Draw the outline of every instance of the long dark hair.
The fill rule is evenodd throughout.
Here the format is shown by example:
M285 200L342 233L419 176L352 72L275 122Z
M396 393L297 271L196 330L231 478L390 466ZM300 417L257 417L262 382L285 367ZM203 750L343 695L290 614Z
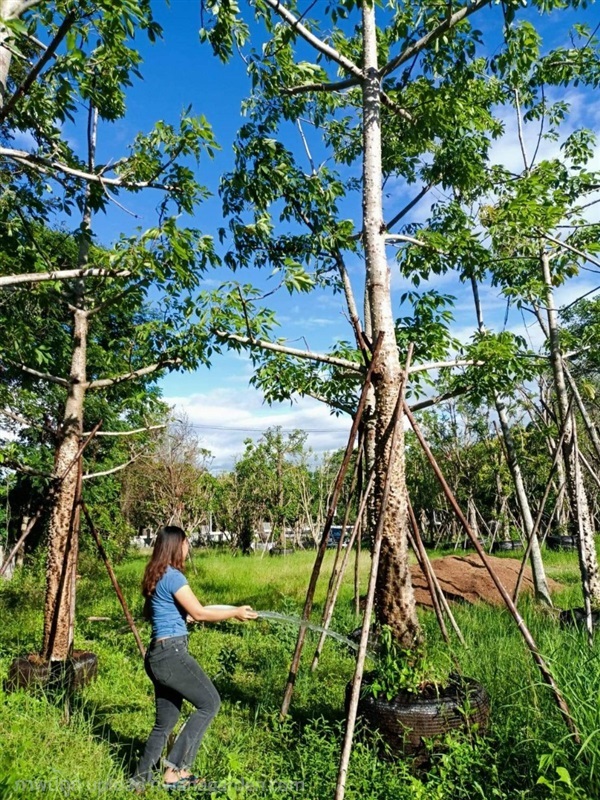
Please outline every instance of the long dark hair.
M152 555L146 567L142 583L142 593L144 597L148 597L154 592L156 585L167 569L169 565L183 572L184 568L183 543L186 538L184 530L177 526L165 526L158 531Z

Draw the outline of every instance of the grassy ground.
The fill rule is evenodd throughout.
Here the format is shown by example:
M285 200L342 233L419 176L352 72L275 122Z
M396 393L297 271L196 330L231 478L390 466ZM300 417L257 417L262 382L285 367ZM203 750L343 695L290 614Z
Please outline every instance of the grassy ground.
M481 798L599 798L600 790L600 647L588 648L584 634L560 629L554 615L524 600L521 610L569 703L584 740L580 747L573 744L511 617L503 610L485 606L456 608L456 615L467 641L467 649L454 642L449 649L441 640L432 614L422 612L429 658L438 664L458 664L462 672L483 682L492 699L492 728L486 740L455 739L426 776L416 773L409 760L379 758L376 739L359 728L348 778L347 797L368 800L415 798L449 800ZM212 798L332 798L343 726L343 690L353 671L353 658L343 646L330 640L314 675L308 668L316 638L310 636L290 715L283 724L277 717L297 630L289 625L262 621L247 624L227 623L195 627L190 637L190 651L214 679L224 703L203 741L194 770L213 782L199 797ZM61 707L43 696L0 692L0 728L3 732L0 753L0 797L132 797L125 783L153 724L153 699L149 680L102 566L87 556L78 585L76 647L96 651L100 662L100 677L76 697L69 725L64 722ZM225 553L197 553L187 575L202 603L249 603L257 608L299 614L315 553L269 558L235 556ZM0 587L3 634L0 643L0 681L5 677L12 657L40 648L43 573L31 567ZM547 553L547 573L564 584L564 590L554 599L560 608L581 604L576 555ZM136 616L141 615L140 579L147 556L132 556L117 569L120 582ZM350 576L342 592L333 628L345 634L355 627ZM326 577L318 587L314 618L318 619L326 587ZM150 788L145 795L151 799L167 796L161 788ZM361 565L363 592L368 568L366 558ZM110 617L108 622L87 622L91 615ZM333 554L328 552L323 573L327 576Z

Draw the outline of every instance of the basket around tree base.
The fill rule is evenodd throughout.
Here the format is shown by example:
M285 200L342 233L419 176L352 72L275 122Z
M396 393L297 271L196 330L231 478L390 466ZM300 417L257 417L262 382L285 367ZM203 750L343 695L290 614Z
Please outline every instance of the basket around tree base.
M546 537L546 545L548 549L555 551L577 551L578 547L578 537L573 535L550 535Z
M71 656L63 662L49 662L41 658L40 654L32 654L14 659L10 666L7 678L5 682L5 691L10 692L15 691L21 688L40 688L48 690L59 690L67 688L71 690L80 689L97 676L98 666L98 658L96 654L88 651L74 650Z
M484 687L475 680L452 674L444 687L429 686L420 694L403 692L391 701L380 695L377 699L361 691L358 707L358 714L372 729L376 729L390 747L393 754L417 756L421 762L427 755L427 749L423 740L442 737L452 730L473 730L482 735L488 728L490 706L488 694ZM346 691L346 709L348 708L352 685L348 684ZM365 674L365 682L369 682L371 674Z
M580 627L585 627L587 623L587 617L585 608L579 607L561 611L559 617L560 625L563 627L571 627L575 626ZM600 629L600 610L592 610L592 625L593 629Z

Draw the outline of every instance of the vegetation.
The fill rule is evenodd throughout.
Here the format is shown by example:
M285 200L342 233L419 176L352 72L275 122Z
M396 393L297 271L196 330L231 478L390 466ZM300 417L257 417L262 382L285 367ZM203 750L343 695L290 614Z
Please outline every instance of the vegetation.
M561 720L509 616L500 608L485 606L454 608L468 645L443 645L432 613L419 613L427 634L427 658L437 672L458 666L461 672L484 683L492 699L491 731L485 740L453 739L444 754L434 757L428 774L413 770L410 760L381 759L377 738L360 729L351 760L348 797L386 800L390 797L446 800L487 798L596 798L600 789L599 713L598 643L590 650L581 631L560 628L554 616L526 601L522 609L573 710L585 743L577 749L566 736ZM344 689L353 672L354 656L332 639L327 642L316 674L309 671L311 648L307 646L290 715L282 724L277 715L297 630L291 626L266 620L244 626L226 623L199 628L191 632L190 649L217 684L224 706L207 733L194 769L213 783L214 797L298 798L319 800L332 794L343 727ZM76 700L70 725L63 726L61 706L44 697L20 692L2 695L0 721L4 734L0 770L4 798L129 797L125 779L152 725L153 705L150 683L101 563L88 559L78 586L79 603L76 647L92 649L100 655L100 675ZM195 568L188 567L189 580L202 602L250 602L257 608L296 614L300 610L312 560L311 553L297 553L278 561L277 571L269 560L203 552L193 554ZM12 657L32 648L39 639L43 598L43 570L39 567L21 572L0 587L0 610L5 621L0 660L0 677L4 678ZM559 606L581 602L576 556L549 553L545 555L548 574L565 586L554 599ZM139 585L145 556L130 557L118 567L118 577L137 616L141 616ZM352 587L346 579L332 629L346 634L357 624L352 609ZM323 606L325 585L318 585L314 618ZM363 587L368 569L368 558L363 557L361 569ZM91 616L109 616L107 623L86 621ZM149 789L148 798L165 796L161 789ZM288 791L297 780L303 787Z

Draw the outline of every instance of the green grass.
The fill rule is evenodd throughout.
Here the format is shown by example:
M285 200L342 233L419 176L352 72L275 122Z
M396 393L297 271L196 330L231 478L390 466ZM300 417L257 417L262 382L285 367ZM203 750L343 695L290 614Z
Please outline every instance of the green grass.
M525 597L520 609L570 706L584 741L580 748L573 744L512 619L504 609L479 605L454 607L468 646L443 644L432 613L422 612L429 658L440 664L458 665L463 673L484 682L492 701L492 727L486 740L454 739L443 755L435 758L429 775L419 775L407 759L381 759L376 739L359 726L347 784L347 798L449 800L480 798L600 798L600 647L588 648L584 633L560 630L555 614L538 608ZM246 624L231 623L197 626L190 635L190 650L217 684L224 704L203 740L194 770L214 782L212 791L198 794L206 798L323 798L333 796L343 730L344 687L353 674L354 659L342 645L328 641L316 674L308 669L317 637L310 634L289 717L283 724L277 716L297 631L292 626L264 621ZM149 680L102 565L87 556L82 565L78 589L76 647L94 650L99 656L100 676L75 698L70 721L66 725L61 704L22 692L1 695L0 797L55 798L132 797L125 784L153 724L153 699ZM249 603L257 608L300 613L315 552L273 558L245 557L213 552L196 554L187 576L202 603ZM4 679L12 658L40 647L43 573L31 568L0 586L0 612L4 621L0 652L0 680ZM547 553L547 573L564 585L555 599L559 608L581 604L576 555ZM133 556L118 567L118 578L135 615L141 616L140 580L147 555ZM334 618L334 629L346 634L357 625L352 606L352 577L348 574ZM328 551L315 600L314 618L319 619L333 554ZM167 796L163 790L154 787L145 793L150 800ZM362 591L366 586L369 559L362 558ZM108 622L87 622L91 615L110 617ZM236 665L232 673L223 667L227 663ZM550 785L537 784L541 775Z

